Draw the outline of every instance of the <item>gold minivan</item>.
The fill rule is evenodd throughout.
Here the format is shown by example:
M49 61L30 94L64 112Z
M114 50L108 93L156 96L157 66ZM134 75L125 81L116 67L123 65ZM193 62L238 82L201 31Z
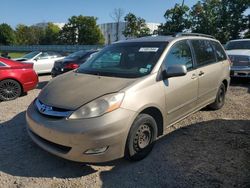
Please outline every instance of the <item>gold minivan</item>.
M139 160L147 156L152 149L155 141L159 136L163 135L166 128L206 106L216 110L223 106L230 80L229 73L229 60L223 48L219 42L210 36L199 34L179 34L175 36L154 36L118 42L106 47L75 70L57 77L48 83L42 90L39 95L29 106L26 115L28 133L34 142L47 151L51 153L69 160L85 162L103 162L125 157L131 160Z

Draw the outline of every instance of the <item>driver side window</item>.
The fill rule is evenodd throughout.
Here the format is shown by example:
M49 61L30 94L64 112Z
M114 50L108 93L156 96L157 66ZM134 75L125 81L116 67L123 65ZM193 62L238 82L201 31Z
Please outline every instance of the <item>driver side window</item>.
M193 63L191 51L189 46L187 42L188 41L180 41L173 45L169 51L164 61L166 67L168 67L170 65L177 64L184 65L188 68L186 69L189 70L193 68Z
M38 56L37 59L39 60L48 59L49 57L48 53L46 52L44 52Z

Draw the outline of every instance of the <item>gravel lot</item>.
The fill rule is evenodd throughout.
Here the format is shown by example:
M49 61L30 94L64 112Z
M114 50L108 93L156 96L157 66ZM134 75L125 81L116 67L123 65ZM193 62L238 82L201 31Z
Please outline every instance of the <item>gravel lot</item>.
M28 136L25 129L25 111L30 103L38 94L40 90L47 82L51 76L40 76L40 83L37 89L30 92L25 96L13 101L5 102L0 103L0 187L45 187L153 187L250 187L250 83L241 84L238 82L233 83L228 93L225 106L220 111L214 111L202 110L192 115L169 129L169 134L159 139L152 153L145 159L136 163L131 163L121 159L113 162L97 165L77 163L58 158L42 150L33 143Z

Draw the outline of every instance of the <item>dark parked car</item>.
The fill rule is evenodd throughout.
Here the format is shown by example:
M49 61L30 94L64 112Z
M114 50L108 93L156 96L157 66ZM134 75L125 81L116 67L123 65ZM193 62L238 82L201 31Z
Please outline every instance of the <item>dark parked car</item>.
M82 50L71 54L65 58L61 60L55 61L54 66L51 73L52 77L55 77L66 72L73 70L77 68L83 63L92 55L97 52L99 51L95 50L92 50L86 51Z

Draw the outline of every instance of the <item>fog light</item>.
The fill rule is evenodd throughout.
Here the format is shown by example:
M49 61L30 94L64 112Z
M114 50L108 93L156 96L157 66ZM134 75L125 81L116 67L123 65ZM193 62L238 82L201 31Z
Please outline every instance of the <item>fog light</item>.
M108 146L105 147L97 148L90 149L86 151L85 150L85 154L97 154L105 152L108 148Z

